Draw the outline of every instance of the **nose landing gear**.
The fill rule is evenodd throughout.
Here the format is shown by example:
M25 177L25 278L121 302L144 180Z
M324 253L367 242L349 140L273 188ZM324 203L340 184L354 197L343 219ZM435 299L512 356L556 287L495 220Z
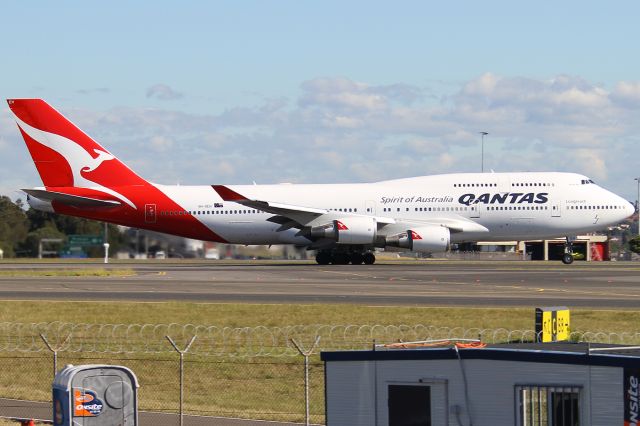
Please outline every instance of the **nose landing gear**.
M575 237L571 238L570 237L566 237L566 242L564 246L564 253L562 257L562 262L565 264L572 264L574 260L572 243L575 239Z

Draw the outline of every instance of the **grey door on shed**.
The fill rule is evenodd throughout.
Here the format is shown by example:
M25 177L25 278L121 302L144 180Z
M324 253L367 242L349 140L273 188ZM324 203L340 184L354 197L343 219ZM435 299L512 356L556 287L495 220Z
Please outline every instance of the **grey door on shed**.
M388 385L388 394L389 426L431 426L431 390L430 386L402 385Z
M439 379L422 379L417 383L387 382L387 409L389 426L429 426L444 425L448 423L447 408L447 381Z

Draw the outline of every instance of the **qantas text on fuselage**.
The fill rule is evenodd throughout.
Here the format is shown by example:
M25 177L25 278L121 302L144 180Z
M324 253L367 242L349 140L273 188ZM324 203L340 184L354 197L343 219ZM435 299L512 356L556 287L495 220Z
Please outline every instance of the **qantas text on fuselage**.
M501 173L456 173L356 184L316 184L172 186L149 182L136 174L116 157L41 99L10 99L8 103L43 183L41 187L24 189L33 208L209 241L242 244L293 244L317 250L318 263L374 263L374 248L392 247L420 252L446 251L452 243L475 241L497 241L567 237L598 230L620 222L635 211L631 204L580 174L553 172Z

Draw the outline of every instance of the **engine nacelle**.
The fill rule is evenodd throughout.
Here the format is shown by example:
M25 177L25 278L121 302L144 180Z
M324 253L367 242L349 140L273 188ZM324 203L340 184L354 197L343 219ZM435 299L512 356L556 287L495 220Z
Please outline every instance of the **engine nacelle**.
M45 212L53 213L55 211L54 210L50 201L47 201L41 200L28 194L27 195L27 202L33 209Z
M447 251L450 243L450 232L448 228L434 225L432 226L423 226L410 229L402 233L386 237L386 244L390 246L397 247L406 248L412 251L426 253L443 252Z
M375 239L377 231L377 224L374 218L370 217L363 217L356 216L334 220L328 224L311 228L311 237L330 238L335 240L341 244L350 244L365 245L372 244Z

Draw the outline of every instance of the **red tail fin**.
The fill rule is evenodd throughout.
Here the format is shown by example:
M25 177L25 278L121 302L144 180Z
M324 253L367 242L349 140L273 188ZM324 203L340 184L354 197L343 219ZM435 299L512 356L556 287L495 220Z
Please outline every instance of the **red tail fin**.
M119 186L142 184L146 182L57 111L41 99L11 99L7 101L15 117L20 130L45 187L87 187L100 186L111 188Z

